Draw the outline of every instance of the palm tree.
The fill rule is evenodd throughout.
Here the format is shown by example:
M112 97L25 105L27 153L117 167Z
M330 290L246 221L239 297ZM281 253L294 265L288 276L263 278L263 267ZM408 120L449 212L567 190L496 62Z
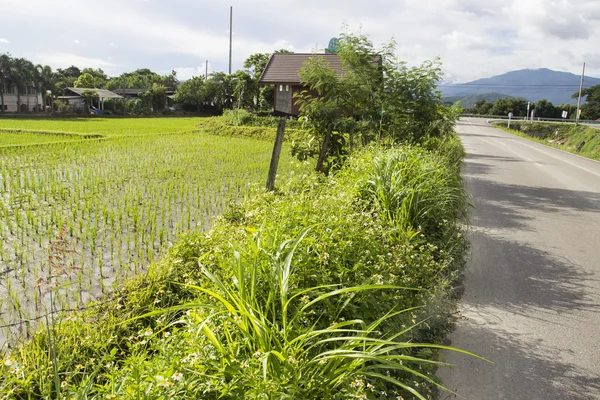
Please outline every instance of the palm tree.
M24 65L24 72L23 70L25 81L25 91L27 98L26 97L27 105L27 112L31 111L30 110L30 92L29 88L33 86L35 70L34 64L27 59ZM36 104L37 102L37 96L36 98Z
M28 64L32 64L29 61L23 58L14 58L11 66L9 76L10 81L15 85L17 93L17 111L20 112L21 110L21 93L26 90L28 79Z
M9 54L0 54L0 112L4 112L4 91L5 85L9 83L10 73L12 60Z
M50 106L52 111L52 95L55 93L55 75L52 70L50 66L37 65L36 67L39 85L41 89L43 97L44 110L46 110L47 94L48 90L52 93L50 98L51 102Z
M36 104L36 108L39 103L38 100L39 99L38 95L41 84L41 78L40 69L41 71L40 65L34 65L31 71L31 80L33 84L34 90L35 100Z

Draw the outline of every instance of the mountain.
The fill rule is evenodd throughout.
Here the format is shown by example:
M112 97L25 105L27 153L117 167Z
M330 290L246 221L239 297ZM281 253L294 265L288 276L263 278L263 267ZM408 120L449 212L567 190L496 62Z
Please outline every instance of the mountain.
M531 101L546 99L556 105L568 103L576 104L577 100L570 98L572 94L578 91L581 77L571 73L555 71L548 69L540 69L534 70L527 69L510 72L489 78L485 78L462 84L439 85L444 98L459 96L463 97L474 94L483 94L491 92L513 97L521 97ZM600 85L600 79L591 77L585 77L584 88Z
M453 104L459 101L464 109L468 109L473 108L477 101L484 100L491 103L495 103L498 99L503 98L509 98L513 96L510 96L498 93L485 93L481 94L472 94L464 96L458 96L444 97L443 102Z

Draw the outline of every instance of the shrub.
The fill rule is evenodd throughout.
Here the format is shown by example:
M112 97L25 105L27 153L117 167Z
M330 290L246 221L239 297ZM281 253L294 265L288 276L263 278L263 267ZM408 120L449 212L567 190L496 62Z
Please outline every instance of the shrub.
M519 122L511 122L511 129L517 130L529 136L538 138L543 139L555 133L558 128L557 126L549 124L530 123L526 122L525 123Z
M224 117L212 117L205 120L201 126L204 131L212 135L242 137L266 140L274 140L276 135L277 125L276 123L274 127L267 126L247 125L232 125L226 123L227 119ZM286 123L285 138L283 139L287 142L292 142L300 140L306 136L306 132L300 129L295 129L287 125L290 123L289 119Z
M251 126L260 127L277 128L280 117L270 116L260 116L256 113L252 113L242 109L237 110L224 110L222 120L226 125L235 126ZM303 125L301 122L295 119L288 118L286 122L286 127L293 129L302 129Z

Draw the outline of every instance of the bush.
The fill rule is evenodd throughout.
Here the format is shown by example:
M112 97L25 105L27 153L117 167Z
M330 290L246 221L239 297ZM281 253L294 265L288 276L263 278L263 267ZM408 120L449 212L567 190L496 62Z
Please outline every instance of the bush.
M275 127L250 125L231 125L226 123L228 117L216 117L208 118L201 124L201 129L212 135L241 137L265 140L274 141L277 129L277 124ZM303 140L308 133L300 129L295 129L288 126L289 120L286 123L286 127L284 141L289 142Z
M260 116L242 109L237 110L224 110L222 120L226 125L235 126L251 126L260 127L277 128L280 118L272 116ZM288 118L286 122L286 127L293 129L303 129L303 125L299 120Z
M511 122L511 129L519 131L529 136L541 139L544 139L554 134L558 128L556 125L550 124L545 124L522 122Z

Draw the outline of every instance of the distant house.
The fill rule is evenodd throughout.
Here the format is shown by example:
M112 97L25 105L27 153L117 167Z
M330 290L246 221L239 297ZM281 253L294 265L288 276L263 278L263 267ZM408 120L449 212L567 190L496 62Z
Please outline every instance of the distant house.
M86 108L86 105L83 93L87 91L91 91L95 92L97 96L93 105L102 110L104 109L104 103L106 99L123 99L123 97L113 92L104 89L86 88L77 88L69 87L64 90L63 96L58 96L57 99L65 102L71 108L75 110L81 110Z
M303 65L313 57L320 57L324 58L331 68L341 74L341 61L338 54L316 54L296 53L294 54L273 54L270 58L268 63L259 80L260 85L274 85L274 110L276 115L290 115L295 116L299 115L299 107L294 100L294 96L307 88L302 85L299 74Z
M4 109L0 111L13 112L27 112L41 110L43 101L41 92L36 95L35 86L27 87L26 93L21 93L19 97L17 94L17 87L12 84L6 84L4 87Z
M148 91L151 89L143 88L130 88L128 89L114 89L113 92L122 96L127 100L134 100L139 99L140 94ZM166 90L167 100L167 107L174 107L175 105L173 98L175 91L167 88Z

